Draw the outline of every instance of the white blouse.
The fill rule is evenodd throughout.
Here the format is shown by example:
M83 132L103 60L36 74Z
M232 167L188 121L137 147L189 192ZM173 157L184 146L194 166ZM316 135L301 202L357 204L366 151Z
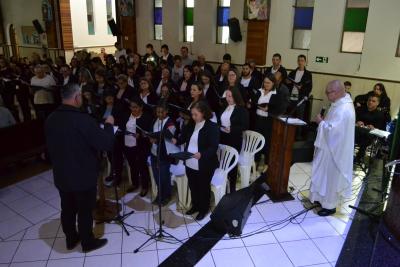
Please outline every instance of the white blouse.
M130 132L129 133L128 135L125 135L124 140L125 146L130 147L134 147L138 144L137 143L136 137L131 134L131 133L136 134L136 121L141 117L135 117L131 114L129 119L127 123L126 124L126 131Z
M242 78L240 82L243 87L249 87L249 84L251 80L251 77L246 79L244 78Z
M198 153L198 139L199 131L204 127L205 121L205 120L199 123L196 123L195 128L191 137L189 143L187 151L194 154L197 153ZM189 158L191 159L186 160L185 164L187 167L198 171L199 169L199 165L198 160L194 158Z
M230 128L231 126L231 121L230 119L235 107L235 103L234 105L228 105L224 112L222 113L221 118L221 131L226 132L225 128Z
M276 90L272 90L267 93L268 94L264 94L264 89L260 88L259 90L261 93L261 95L259 99L258 100L257 104L259 105L267 103L267 105L270 101L271 96L276 94L277 93ZM268 117L268 112L262 110L258 108L257 109L256 114L263 117Z

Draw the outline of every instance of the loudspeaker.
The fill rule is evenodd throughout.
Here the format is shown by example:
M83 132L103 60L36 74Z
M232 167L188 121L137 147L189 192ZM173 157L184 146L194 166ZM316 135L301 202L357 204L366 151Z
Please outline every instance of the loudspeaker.
M212 224L217 231L224 232L224 231L233 236L237 236L241 235L243 229L251 212L251 208L253 204L254 200L254 186L250 186L233 193L225 195L220 201L216 207L211 215L211 220Z
M32 22L35 29L38 33L38 34L42 34L45 33L45 32L42 27L40 23L37 19L33 20Z
M113 35L113 36L117 36L121 35L120 31L114 19L115 18L112 18L108 20L108 24Z
M229 21L228 22L230 38L235 42L239 42L242 41L242 37L240 27L239 20L236 18L231 18L227 20Z

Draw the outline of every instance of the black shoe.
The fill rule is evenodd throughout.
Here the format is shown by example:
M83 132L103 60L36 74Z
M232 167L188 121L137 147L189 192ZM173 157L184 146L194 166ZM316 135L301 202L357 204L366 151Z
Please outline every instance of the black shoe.
M78 235L77 235L75 236L74 236L70 238L67 237L66 240L66 244L67 250L73 250L79 243L80 239Z
M312 203L318 207L321 207L321 203L318 201L315 201Z
M133 186L129 187L126 191L128 193L130 193L135 191L140 187L138 186Z
M98 249L106 245L108 241L106 240L108 239L93 239L89 244L83 245L82 246L82 251L85 253L87 253Z
M334 214L335 212L336 214L336 208L332 209L328 209L322 208L318 213L319 216L329 216Z
M207 214L206 212L199 212L199 213L196 217L195 219L198 221L200 221L204 219Z
M148 189L144 189L146 190L142 189L140 193L141 198L142 197L145 197L148 193Z
M187 215L192 215L197 212L198 212L197 209L196 209L192 207L192 208L185 213Z

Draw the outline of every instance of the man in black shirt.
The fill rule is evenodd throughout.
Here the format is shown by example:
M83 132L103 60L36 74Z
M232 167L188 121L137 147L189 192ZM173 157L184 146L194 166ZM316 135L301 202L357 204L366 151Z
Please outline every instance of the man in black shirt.
M287 72L285 68L281 65L281 56L279 53L275 53L272 58L272 66L266 68L264 75L265 76L267 76L269 74L274 74L279 71L281 73L282 77L282 81L285 81L287 77Z
M369 134L369 130L372 130L376 128L381 130L385 130L385 120L384 113L378 110L378 107L380 99L378 95L371 95L368 99L367 106L362 106L356 109L356 121L355 142L360 148L356 157L356 161L359 161L364 158L366 149L372 142L373 140L372 136Z
M103 131L93 118L81 111L82 99L80 88L78 84L73 83L67 85L62 92L62 105L55 110L47 119L45 125L45 131L48 151L53 167L54 179L54 183L58 190L61 198L61 223L64 234L65 232L67 249L72 250L80 241L82 246L82 252L88 252L97 249L103 246L107 243L107 239L96 239L93 234L92 228L93 222L92 212L95 206L96 202L97 181L99 173L99 167L98 156L100 151L110 151L113 147L114 137L113 130L114 118L111 116L106 119ZM78 221L78 232L76 228L76 221Z

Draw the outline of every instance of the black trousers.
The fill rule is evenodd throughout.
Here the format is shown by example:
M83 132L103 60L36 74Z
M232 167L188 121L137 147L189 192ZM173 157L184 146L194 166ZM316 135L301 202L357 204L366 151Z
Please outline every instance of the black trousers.
M138 147L128 147L124 146L123 153L127 159L130 167L132 185L137 186L141 185L143 190L148 190L150 181L150 176L148 167L147 162L148 155L142 148Z
M124 136L122 135L116 135L114 143L114 146L112 156L111 154L112 166L111 171L117 184L121 181L122 175L123 164L124 160L123 156L124 142Z
M255 160L259 162L261 155L261 153L264 154L264 163L268 165L269 159L269 152L272 133L272 118L270 117L264 117L257 115L256 122L256 131L264 136L265 140L265 144L262 150L256 154Z
M186 173L188 180L189 187L191 191L192 204L192 208L198 211L203 213L207 213L210 207L211 187L210 183L211 183L212 176L214 171L208 171L210 170L202 171L197 171L190 168L186 167Z
M81 242L82 246L86 246L93 241L94 237L92 229L93 225L93 217L92 212L95 207L96 203L96 197L97 191L96 187L88 191L65 192L58 190L61 198L61 223L63 231L67 239L73 239L79 235ZM76 222L78 222L78 232L76 226Z
M359 130L356 126L355 133L355 144L359 146L358 158L359 157L364 157L366 152L367 147L372 144L372 143L374 139L370 134L361 130Z

